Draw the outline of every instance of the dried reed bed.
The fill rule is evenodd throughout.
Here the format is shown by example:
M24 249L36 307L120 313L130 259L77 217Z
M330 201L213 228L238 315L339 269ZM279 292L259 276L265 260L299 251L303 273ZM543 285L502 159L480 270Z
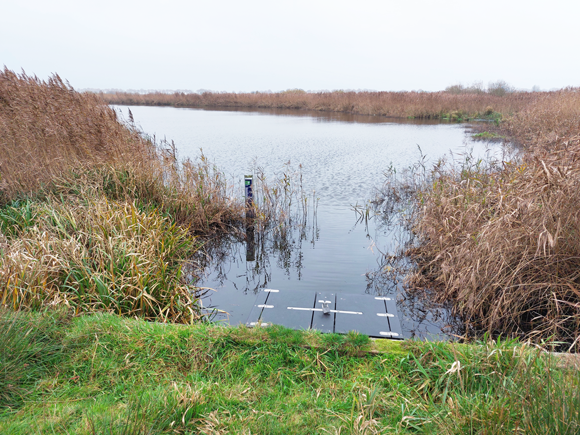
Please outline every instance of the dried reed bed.
M420 266L418 272L410 277L410 284L416 289L430 289L430 293L438 302L453 301L455 313L465 320L469 331L518 336L539 340L555 339L567 342L571 348L580 349L580 188L580 92L577 88L543 95L535 102L511 118L505 125L505 131L525 148L520 161L486 166L480 162L436 173L431 187L422 191L418 197L420 205L414 230L419 237L419 245L409 251Z
M192 283L196 276L188 263L200 244L195 238L225 231L243 221L243 205L239 199L232 198L223 177L203 156L197 161L177 161L174 149L166 144L154 144L142 138L137 130L119 122L114 111L95 95L77 93L56 75L46 82L4 69L0 74L0 304L15 309L64 304L79 312L100 310L164 321L190 322L200 318L199 295Z
M555 150L566 149L569 144L573 143L580 132L580 88L570 88L548 93L540 93L536 101L524 110L520 111L507 120L503 128L509 135L513 139L531 151L549 152Z
M129 161L133 154L139 156L147 152L146 144L138 139L137 134L126 129L117 121L114 111L103 105L96 95L77 93L56 75L44 82L32 77L16 74L5 68L0 74L0 181L0 197L4 202L18 194L32 192L68 170L88 165Z
M177 162L175 150L165 144L158 146L142 138L136 129L129 128L118 120L115 112L94 94L76 92L56 75L45 82L25 75L18 75L6 69L0 75L0 200L0 205L42 189L53 191L63 189L83 194L90 190L101 192L113 199L137 199L160 209L181 225L189 226L194 234L206 234L241 219L241 206L227 195L225 182L222 176L203 156L197 161Z
M490 115L494 113L511 114L520 111L538 98L539 93L515 92L500 96L482 92L477 93L427 92L346 92L342 91L326 92L307 92L294 90L276 93L216 93L212 92L196 93L150 93L146 94L126 93L104 93L100 95L110 104L188 107L263 108L305 109L319 111L345 112L364 115L372 115L394 117L408 117L432 119L449 118L463 119Z

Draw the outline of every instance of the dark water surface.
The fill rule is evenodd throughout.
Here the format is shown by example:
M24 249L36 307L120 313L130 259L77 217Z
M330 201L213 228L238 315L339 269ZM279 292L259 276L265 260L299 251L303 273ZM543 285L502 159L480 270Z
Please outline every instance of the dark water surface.
M286 110L213 110L134 106L130 108L136 122L147 134L174 141L181 157L198 157L200 151L222 171L243 197L243 176L261 168L268 178L275 179L301 168L304 192L318 203L317 212L310 211L305 222L294 230L281 234L275 231L256 238L256 244L249 247L243 242L225 241L211 248L206 270L198 284L216 289L203 303L227 312L215 318L233 324L245 322L258 291L264 288L312 290L330 290L334 292L386 295L396 296L403 330L406 337L417 336L422 338L445 337L441 330L446 323L445 310L428 309L406 295L402 286L388 277L384 254L393 253L408 238L401 228L386 227L378 220L371 220L368 225L356 224L357 216L352 207L367 204L382 184L385 171L391 166L400 171L421 159L419 147L430 163L451 152L458 158L469 150L475 158L486 156L486 144L472 141L463 124L392 120L382 117ZM115 107L126 116L127 107Z

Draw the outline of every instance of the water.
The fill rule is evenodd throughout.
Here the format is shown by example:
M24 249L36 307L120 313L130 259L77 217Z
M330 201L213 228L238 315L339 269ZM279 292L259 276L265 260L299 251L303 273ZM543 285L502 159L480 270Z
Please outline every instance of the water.
M152 107L130 107L135 120L147 134L174 141L181 157L198 157L202 148L205 156L216 165L243 196L243 177L260 167L269 179L279 178L286 174L301 172L303 189L310 197L310 206L318 204L316 213L311 209L306 221L294 230L286 233L272 232L262 235L255 234L255 244L225 240L210 249L211 256L198 284L216 289L203 303L225 311L215 319L233 324L245 322L258 291L264 288L312 290L330 290L334 292L389 295L396 296L403 330L406 337L435 338L445 336L441 329L447 322L445 310L423 307L421 303L406 296L397 278L384 273L387 269L384 254L393 253L407 238L402 229L384 226L379 220L371 220L368 225L356 224L357 218L352 206L366 204L383 182L385 172L390 166L400 170L417 162L423 153L431 163L447 153L460 156L469 150L476 157L484 157L487 151L485 144L472 141L464 126L459 124L392 120L380 117L285 110L213 110ZM127 108L117 107L121 111L127 116Z

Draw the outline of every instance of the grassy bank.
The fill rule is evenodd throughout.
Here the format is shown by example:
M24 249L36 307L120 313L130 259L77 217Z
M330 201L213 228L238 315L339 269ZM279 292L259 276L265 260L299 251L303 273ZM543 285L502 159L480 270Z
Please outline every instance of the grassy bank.
M506 342L470 346L441 343L389 342L386 348L368 342L365 337L325 335L274 328L248 330L207 325L185 326L143 322L106 314L72 317L63 312L17 314L1 311L0 322L3 332L0 343L0 432L14 434L68 433L72 434L243 433L277 434L480 433L572 434L580 431L580 374L533 348Z
M542 93L514 92L503 94L483 92L454 92L450 91L432 92L306 92L297 90L274 93L217 93L213 92L193 93L151 93L143 94L118 92L99 94L102 98L110 104L186 107L237 108L264 108L297 109L320 111L341 112L365 115L430 119L445 119L457 121L479 118L495 120L520 111L538 99Z

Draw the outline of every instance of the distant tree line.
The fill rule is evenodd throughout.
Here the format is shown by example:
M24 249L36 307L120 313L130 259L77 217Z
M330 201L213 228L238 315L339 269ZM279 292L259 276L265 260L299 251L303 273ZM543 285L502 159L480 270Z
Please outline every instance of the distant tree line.
M497 96L503 96L507 94L515 92L516 88L503 80L496 80L498 81L488 83L487 89L483 84L483 82L475 82L471 85L455 84L447 87L444 91L454 94L483 94L485 93Z

